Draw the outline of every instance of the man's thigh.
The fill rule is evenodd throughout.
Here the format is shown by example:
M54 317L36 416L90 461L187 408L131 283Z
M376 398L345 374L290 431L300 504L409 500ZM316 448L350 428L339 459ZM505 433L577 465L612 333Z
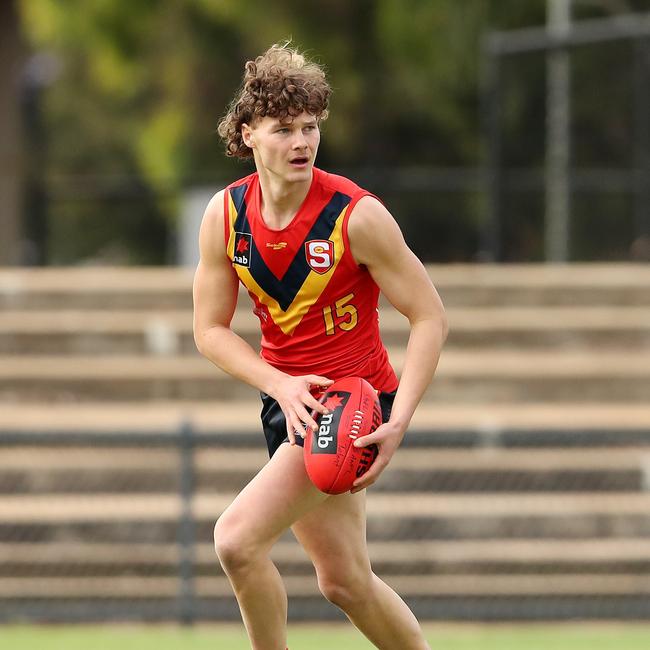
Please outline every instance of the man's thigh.
M227 531L244 544L259 547L269 547L298 519L328 498L312 484L305 470L302 447L285 444L281 445L271 459L244 488L221 516L217 524L217 530Z
M353 495L349 493L329 497L305 514L291 526L292 531L311 559L320 578L333 576L339 574L357 575L370 572L370 562L368 556L366 537L366 490Z

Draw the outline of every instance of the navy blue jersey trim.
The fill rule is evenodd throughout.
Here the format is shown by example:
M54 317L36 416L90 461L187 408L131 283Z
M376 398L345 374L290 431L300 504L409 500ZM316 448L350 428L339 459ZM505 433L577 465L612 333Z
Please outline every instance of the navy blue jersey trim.
M248 188L248 184L244 184L231 189L230 193L238 215L235 225L237 227L238 220L243 208L245 218L245 202L244 198ZM236 231L239 229L235 226Z
M303 241L290 265L282 278L278 279L269 269L259 252L254 239L252 237L251 260L249 271L262 290L277 302L282 310L286 312L291 305L311 270L304 253L304 243L313 239L328 240L334 229L337 219L346 206L350 203L351 197L336 191L321 212ZM235 232L244 233L251 233L244 197L247 186L243 185L230 190L238 213L234 226Z

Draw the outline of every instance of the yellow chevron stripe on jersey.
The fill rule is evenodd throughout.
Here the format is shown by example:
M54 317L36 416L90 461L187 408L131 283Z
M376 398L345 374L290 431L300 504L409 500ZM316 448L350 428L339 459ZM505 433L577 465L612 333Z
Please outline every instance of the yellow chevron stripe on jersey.
M228 214L229 222L229 235L226 252L229 259L232 260L234 255L235 237L235 232L234 227L237 216L237 210L232 197L231 192L227 192L228 198L229 216Z
M254 294L260 302L267 306L271 318L284 334L291 335L299 324L304 316L321 295L335 271L344 254L343 224L347 210L347 205L336 219L330 238L334 246L334 263L328 271L322 274L310 271L295 298L285 311L281 307L276 300L267 294L258 284L248 268L239 265L235 265L236 272L248 290ZM228 246L229 258L234 248L234 229L231 225L230 237ZM303 254L300 249L297 254ZM233 203L230 210L234 209ZM231 219L231 224L235 221Z

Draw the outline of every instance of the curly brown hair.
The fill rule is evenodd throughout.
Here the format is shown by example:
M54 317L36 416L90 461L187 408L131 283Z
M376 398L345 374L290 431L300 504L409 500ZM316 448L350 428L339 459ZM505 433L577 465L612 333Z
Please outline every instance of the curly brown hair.
M245 71L242 85L225 115L218 125L218 133L225 142L227 155L244 159L253 157L252 151L243 141L241 133L242 124L252 124L255 119L267 116L289 121L302 112L306 112L317 117L319 121L327 119L328 105L331 92L323 67L316 63L309 61L295 49L290 48L288 43L273 45L263 54L245 64Z

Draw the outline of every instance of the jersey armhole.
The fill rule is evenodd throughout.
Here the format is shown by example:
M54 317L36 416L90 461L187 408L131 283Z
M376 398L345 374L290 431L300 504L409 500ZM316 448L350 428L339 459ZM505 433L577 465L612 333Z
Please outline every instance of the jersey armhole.
M229 198L230 198L229 189L226 188L224 191L224 209L223 213L224 217L224 235L226 251L228 250L228 246L230 237L230 221Z
M372 197L379 201L383 206L383 201L375 195L365 190L362 190L353 195L353 196L345 214L342 226L342 231L345 250L349 254L349 258L354 265L359 266L354 259L351 249L348 234L348 225L349 219L356 205L361 198L368 196Z

